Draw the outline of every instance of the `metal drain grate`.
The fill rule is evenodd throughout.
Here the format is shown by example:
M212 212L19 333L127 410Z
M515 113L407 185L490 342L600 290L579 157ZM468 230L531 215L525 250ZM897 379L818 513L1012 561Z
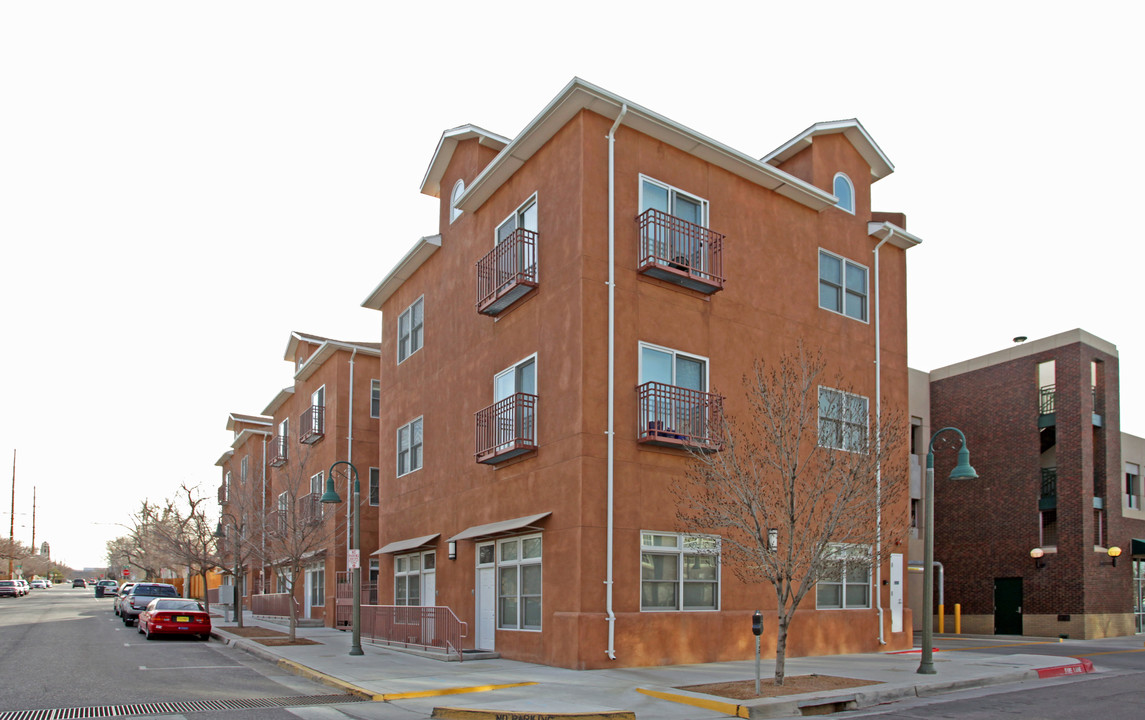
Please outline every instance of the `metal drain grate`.
M334 695L298 696L217 700L199 700L141 703L84 707L0 712L0 720L72 720L76 719L126 717L146 715L183 714L199 712L270 708L278 708L366 702L362 698L344 694Z

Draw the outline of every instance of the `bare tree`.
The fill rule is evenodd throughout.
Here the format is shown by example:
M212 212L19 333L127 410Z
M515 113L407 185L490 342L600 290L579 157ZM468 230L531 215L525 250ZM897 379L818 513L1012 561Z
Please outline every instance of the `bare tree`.
M332 548L337 526L337 513L326 511L319 501L324 489L325 469L311 464L309 447L292 443L293 457L276 472L274 485L277 495L269 500L271 510L264 516L259 517L258 539L252 535L247 549L253 554L261 554L263 563L274 567L280 588L290 596L289 635L291 642L296 639L298 612L294 595L307 561L319 555L321 551Z
M207 587L207 579L210 571L220 566L213 526L207 516L208 499L199 486L192 487L183 482L176 497L166 500L162 506L151 506L150 526L154 535L163 551L175 562L201 578L204 604L208 612L210 608Z
M162 508L144 500L137 512L133 514L130 526L125 526L128 531L127 535L116 538L106 543L108 568L134 568L140 571L146 580L159 579L162 569L171 565L173 560L163 544L157 527L167 522L167 517Z
M236 621L238 627L243 627L242 600L245 584L245 569L262 560L263 537L261 532L263 525L261 518L265 501L261 485L253 482L253 478L261 475L261 465L257 459L252 472L244 479L240 473L237 484L232 478L231 486L226 488L226 510L220 514L219 554L225 569L229 569L234 576Z
M728 416L713 419L721 445L716 453L696 453L685 480L674 483L678 519L687 527L719 533L725 559L737 577L746 583L768 583L775 589L777 613L775 685L783 685L788 629L803 598L822 580L834 580L846 562L868 568L883 561L887 546L878 537L902 537L907 523L903 507L906 476L905 427L900 417L868 422L867 399L848 392L839 378L826 378L826 365L820 352L809 357L802 345L769 369L761 359L743 379L750 415L743 424Z

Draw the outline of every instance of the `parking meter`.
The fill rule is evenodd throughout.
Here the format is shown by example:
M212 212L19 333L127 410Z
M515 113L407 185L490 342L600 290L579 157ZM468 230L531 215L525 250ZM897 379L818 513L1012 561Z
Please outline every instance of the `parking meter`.
M752 631L755 636L760 636L762 632L762 617L761 612L757 610L752 617Z

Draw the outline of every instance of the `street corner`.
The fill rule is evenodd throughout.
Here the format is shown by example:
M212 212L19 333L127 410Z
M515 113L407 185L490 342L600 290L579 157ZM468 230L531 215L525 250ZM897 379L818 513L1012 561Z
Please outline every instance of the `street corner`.
M564 719L587 720L635 720L635 712L628 711L579 712L563 713L541 713L529 711L512 711L492 709L486 710L449 707L434 707L431 717L443 720L559 720Z
M1077 662L1045 668L1040 668L1036 671L1039 678L1044 679L1091 673L1095 672L1094 666L1092 662L1086 658L1075 658Z

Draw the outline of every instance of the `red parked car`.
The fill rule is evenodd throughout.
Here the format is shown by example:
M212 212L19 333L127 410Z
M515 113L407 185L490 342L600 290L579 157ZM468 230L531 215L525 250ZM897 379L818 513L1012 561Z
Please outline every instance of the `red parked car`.
M151 601L138 618L138 631L144 634L149 641L157 634L194 635L204 640L209 639L211 628L210 617L199 601L179 598L158 598Z

